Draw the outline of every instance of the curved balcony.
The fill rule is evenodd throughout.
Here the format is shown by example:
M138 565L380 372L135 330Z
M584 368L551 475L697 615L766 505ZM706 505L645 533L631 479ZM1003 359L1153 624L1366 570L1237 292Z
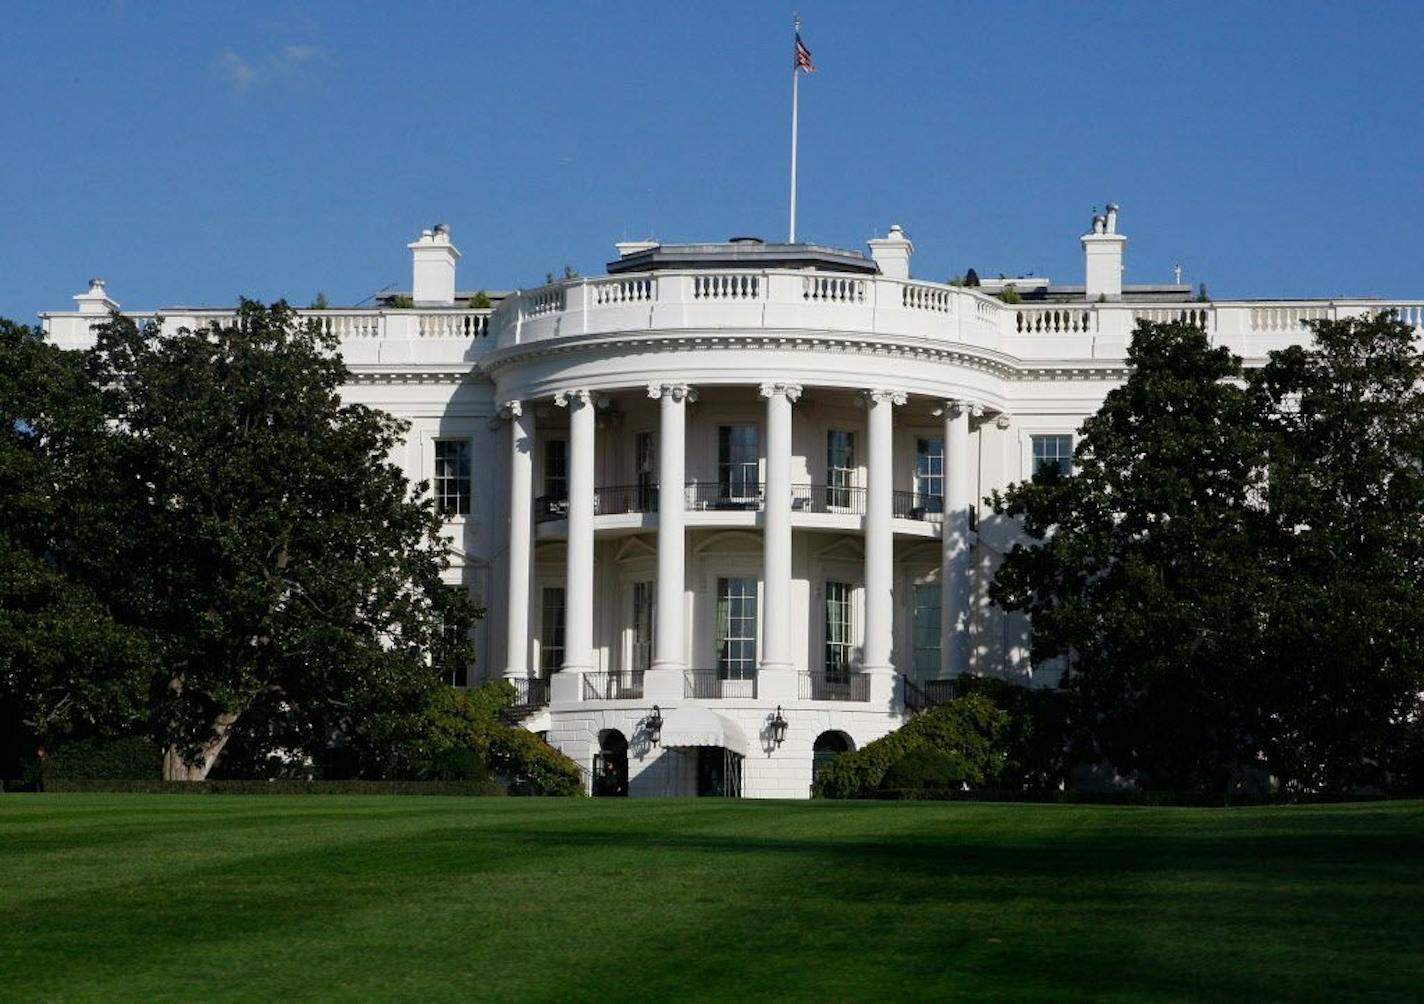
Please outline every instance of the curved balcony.
M688 482L684 487L684 507L688 513L757 512L765 509L765 485L761 482L731 485L703 482ZM792 485L791 508L793 514L864 516L866 512L866 489L862 487L818 484ZM599 487L595 489L594 512L596 516L657 513L659 488L654 484ZM943 512L943 499L938 496L928 496L912 491L893 491L892 496L892 516L896 519L922 522ZM540 496L534 502L536 524L567 520L569 503L566 496Z

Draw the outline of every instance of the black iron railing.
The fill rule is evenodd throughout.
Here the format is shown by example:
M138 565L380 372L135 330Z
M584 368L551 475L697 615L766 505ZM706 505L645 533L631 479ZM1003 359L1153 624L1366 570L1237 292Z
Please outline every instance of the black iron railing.
M597 488L595 494L595 514L600 515L614 515L632 513L645 513L657 511L658 490L656 486L646 485L630 485L628 486L610 486Z
M745 677L727 677L723 671L715 669L689 669L684 671L684 697L706 699L737 698L756 698L756 680L754 675Z
M583 700L642 699L644 692L644 673L640 671L624 671L622 672L599 672L583 674Z
M508 679L515 691L514 705L519 706L541 706L549 703L549 681L545 679L523 677Z
M893 491L892 496L892 514L895 519L925 520L928 514L942 512L943 500L941 496L930 496L911 491Z
M907 676L902 676L906 709L912 711L921 711L944 703L955 696L955 680L934 680L915 682Z
M686 508L696 511L717 510L733 511L742 510L760 510L764 500L764 484L757 482L705 483L693 482L686 485Z
M569 504L568 496L558 495L548 495L535 498L534 509L535 523L540 523L564 519L568 518Z
M791 507L794 512L835 513L863 515L865 511L865 489L860 487L817 485L793 485Z
M869 677L863 673L845 672L803 671L798 674L798 697L802 700L833 701L869 701Z

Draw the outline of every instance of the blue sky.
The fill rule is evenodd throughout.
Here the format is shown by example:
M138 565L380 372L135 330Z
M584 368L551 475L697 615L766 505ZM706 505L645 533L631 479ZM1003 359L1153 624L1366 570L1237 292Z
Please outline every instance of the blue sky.
M89 275L103 275L125 307L232 302L237 295L351 303L390 283L409 284L408 241L433 222L448 221L461 252L460 288L528 287L567 264L584 274L600 273L615 240L652 235L666 241L785 236L792 8L762 3L473 4L54 2L10 0L0 35L5 81L0 121L7 149L0 161L0 314L27 321L40 309L66 309ZM850 248L898 221L916 242L915 275L939 280L972 266L985 275L1031 271L1081 282L1079 243L1095 204L1121 203L1129 282L1169 281L1174 262L1218 296L1424 295L1424 3L867 4L805 1L799 7L819 72L802 83L800 236Z

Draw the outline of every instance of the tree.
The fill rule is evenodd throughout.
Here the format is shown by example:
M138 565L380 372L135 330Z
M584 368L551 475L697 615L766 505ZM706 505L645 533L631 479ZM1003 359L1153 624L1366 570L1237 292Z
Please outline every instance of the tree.
M1307 790L1344 790L1386 783L1398 769L1391 751L1411 745L1401 734L1417 728L1424 710L1424 459L1424 363L1411 327L1388 313L1313 324L1313 345L1276 352L1251 381L1270 435L1269 477L1266 494L1272 519L1268 555L1280 584L1267 609L1271 658L1262 671L1277 699L1268 736L1271 762L1288 783Z
M1032 616L1034 661L1065 660L1076 725L1100 754L1150 787L1220 790L1236 770L1256 762L1262 705L1251 676L1263 643L1255 614L1270 586L1270 572L1251 559L1264 517L1261 501L1264 443L1238 358L1209 344L1204 332L1188 325L1139 323L1128 354L1129 377L1082 426L1070 477L1048 470L991 497L996 512L1020 519L1032 542L1015 546L997 573L990 592L995 603Z
M154 640L157 667L148 684L154 736L165 748L165 778L202 779L244 719L279 719L289 741L319 747L334 735L360 739L378 708L383 729L416 729L441 682L434 667L470 655L466 637L475 612L465 593L442 584L448 548L431 501L388 459L402 441L403 423L363 405L343 403L338 392L347 375L333 338L314 323L301 323L288 305L242 302L234 322L172 333L116 316L99 328L87 370L113 432L85 457L84 475L94 496L83 542L73 556L82 581L109 601L117 619Z
M141 633L116 623L101 598L70 575L69 554L91 506L88 486L72 459L93 449L107 435L98 396L85 377L78 355L46 344L40 331L0 319L0 550L0 729L6 748L0 750L0 769L15 768L20 758L66 737L131 728L144 719L148 649Z

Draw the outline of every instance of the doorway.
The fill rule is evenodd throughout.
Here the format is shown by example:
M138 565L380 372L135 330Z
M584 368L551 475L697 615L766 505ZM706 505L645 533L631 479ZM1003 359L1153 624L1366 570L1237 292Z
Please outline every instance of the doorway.
M594 756L593 793L596 797L626 797L628 793L628 742L622 732L614 728L600 732L600 752Z
M740 797L742 788L742 756L723 747L697 747L697 795L701 797Z

